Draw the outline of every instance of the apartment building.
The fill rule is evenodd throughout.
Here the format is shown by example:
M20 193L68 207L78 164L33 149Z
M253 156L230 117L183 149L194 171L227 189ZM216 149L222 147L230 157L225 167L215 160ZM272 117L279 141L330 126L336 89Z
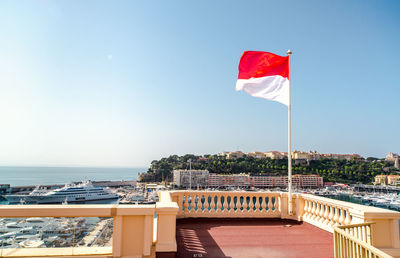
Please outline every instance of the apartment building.
M306 160L310 159L310 154L306 152L303 152L295 150L295 151L292 152L292 158L295 159L306 159Z
M400 156L399 154L391 152L389 152L386 157L385 160L388 161L393 161L393 162L397 159L395 158L399 158Z
M226 156L227 159L235 159L244 157L244 153L241 151L236 151L232 152L228 152Z
M285 157L287 157L287 153L286 156L284 153L277 151L271 151L267 152L264 152L264 154L266 158L275 159L281 159Z
M387 175L378 175L376 176L375 177L374 184L382 185L386 185L387 183Z
M321 154L321 156L325 158L336 159L342 159L347 160L349 161L355 159L359 159L363 157L357 154Z
M262 152L254 151L256 152L252 152L245 154L248 156L260 159L266 158L266 155Z
M209 182L209 187L215 188L216 187L220 187L224 188L229 187L245 187L268 188L272 188L279 187L286 188L288 184L288 176L276 176L254 175L241 174L233 175L226 175L210 174L208 182ZM315 175L292 175L292 186L299 188L316 188L323 187L323 178L319 176Z
M376 176L375 177L375 184L384 185L399 185L400 183L400 175L378 175Z
M213 174L209 174L208 183L209 181L209 187L214 187L212 188L219 187L225 187L223 188L230 187L246 187L250 186L250 179L249 175L244 174L224 175Z
M194 188L199 187L204 187L208 186L209 175L209 171L207 170L173 170L173 176L174 184L178 186L179 187L183 187L187 188L191 185L193 189Z

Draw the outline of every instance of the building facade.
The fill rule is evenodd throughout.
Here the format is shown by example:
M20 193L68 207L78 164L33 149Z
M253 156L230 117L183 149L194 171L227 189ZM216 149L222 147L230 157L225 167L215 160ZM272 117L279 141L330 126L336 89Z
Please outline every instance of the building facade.
M375 176L374 180L374 184L382 185L386 185L387 183L387 175L379 175Z
M235 152L231 152L227 153L226 158L229 159L235 159L244 157L244 153L241 151L233 151Z
M189 188L191 185L193 189L194 188L200 187L204 187L208 186L209 175L209 171L207 170L173 170L173 175L174 185L175 185L179 187Z
M306 160L310 159L310 154L306 152L303 152L295 150L295 151L292 152L292 158L295 159L306 159Z
M241 174L231 175L227 175L209 174L209 187L215 188L222 187L220 188L235 187L245 187L268 188L274 188L279 187L286 188L288 184L288 176L276 176L254 175ZM323 178L317 175L292 175L292 183L294 187L301 188L318 188L323 187Z
M385 160L387 161L391 161L393 162L397 159L395 158L399 158L399 154L395 153L389 152L386 157Z
M275 159L281 159L288 156L283 153L278 151L270 151L268 152L264 152L264 154L266 158Z
M252 152L245 154L248 156L260 159L266 158L266 155L262 152L254 151L256 152Z
M224 175L214 174L210 174L209 177L208 181L209 183L209 187L215 188L218 187L226 188L229 187L248 187L252 184L250 184L250 179L249 175L244 174Z
M387 181L388 185L396 185L400 184L400 176L398 175L390 175L387 177Z

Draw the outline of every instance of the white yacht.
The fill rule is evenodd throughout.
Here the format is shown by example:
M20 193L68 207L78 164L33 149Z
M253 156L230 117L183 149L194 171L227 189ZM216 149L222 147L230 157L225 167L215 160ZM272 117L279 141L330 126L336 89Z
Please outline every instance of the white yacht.
M118 195L107 188L97 187L93 186L91 182L87 181L77 185L73 184L66 185L62 188L49 191L45 191L36 189L27 195L5 195L4 197L8 200L10 204L16 204L21 203L21 199L26 203L34 203L38 204L51 203L68 203L100 200L113 199L117 199Z

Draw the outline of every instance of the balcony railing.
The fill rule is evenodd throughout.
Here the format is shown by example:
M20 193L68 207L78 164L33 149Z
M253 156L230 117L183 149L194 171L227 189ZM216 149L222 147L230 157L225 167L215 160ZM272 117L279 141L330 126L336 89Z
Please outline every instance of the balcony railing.
M156 253L168 253L177 251L176 236L176 218L227 218L231 217L252 218L274 218L291 219L308 223L330 232L337 232L341 234L339 238L348 241L363 248L376 248L389 255L400 257L399 223L400 213L393 211L361 205L305 194L292 194L292 211L288 212L288 194L284 192L194 191L165 191L159 193L160 201L153 205L18 205L12 206L6 205L0 206L0 217L6 218L17 217L113 217L113 224L112 247L103 247L47 248L39 248L3 250L2 257L20 256L67 256L120 257L154 257ZM335 241L336 249L341 242L341 249L349 245L339 241ZM365 224L365 228L360 229L356 224L373 222L373 224Z
M211 218L222 217L253 217L274 218L291 219L306 222L320 228L333 233L335 226L344 226L361 223L374 222L371 228L371 232L372 240L366 242L365 245L375 246L384 252L393 256L400 257L399 223L400 213L384 209L368 206L350 203L308 194L293 194L292 199L292 211L288 212L288 194L285 192L257 192L223 191L174 191L170 192L172 200L178 204L179 208L177 218L200 217L207 217Z
M360 223L362 224L357 224L345 226L340 226L334 227L334 243L335 251L334 249L335 258L359 257L360 258L391 258L392 256L376 248L371 245L371 235L370 235L372 223Z
M3 248L0 252L0 257L58 257L62 256L91 257L140 257L144 256L154 257L156 252L172 252L176 251L175 229L176 215L178 208L176 204L168 201L168 195L162 202L155 205L0 205L0 218L48 217L113 217L112 247L73 247L51 248Z
M281 217L282 198L280 192L272 193L242 192L203 191L177 191L171 193L172 199L179 204L178 218L189 217L277 217Z

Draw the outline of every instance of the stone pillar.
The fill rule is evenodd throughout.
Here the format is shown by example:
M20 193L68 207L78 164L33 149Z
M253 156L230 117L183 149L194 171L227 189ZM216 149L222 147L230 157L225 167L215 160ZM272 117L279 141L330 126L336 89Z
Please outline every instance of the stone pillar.
M171 197L169 192L160 192L160 201L156 203L157 225L156 257L174 257L177 251L176 234L176 218L179 208L177 202L172 202Z

